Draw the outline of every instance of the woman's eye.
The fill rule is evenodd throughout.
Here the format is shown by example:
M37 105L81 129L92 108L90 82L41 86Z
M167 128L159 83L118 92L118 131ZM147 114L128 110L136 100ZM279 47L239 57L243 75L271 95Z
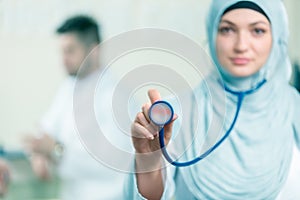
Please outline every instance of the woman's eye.
M225 34L230 33L228 32L234 31L233 28L229 27L220 27L219 30L220 33Z
M256 27L253 31L255 35L263 35L266 31L263 29L257 28Z

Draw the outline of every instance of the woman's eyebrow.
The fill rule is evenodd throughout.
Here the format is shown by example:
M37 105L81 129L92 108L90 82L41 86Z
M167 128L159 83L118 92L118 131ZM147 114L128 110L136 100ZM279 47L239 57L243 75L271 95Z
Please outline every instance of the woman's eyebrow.
M258 22L254 22L249 25L253 26L259 24L263 24L268 26L269 24L263 21L256 21Z
M264 21L256 21L252 23L250 23L250 26L254 26L258 24L263 24L268 26L269 24ZM227 23L231 25L236 26L236 24L228 20L224 19L225 20L221 20L220 23L220 24L223 23Z
M236 25L234 23L230 21L225 19L226 20L221 20L220 23L227 23L231 25Z

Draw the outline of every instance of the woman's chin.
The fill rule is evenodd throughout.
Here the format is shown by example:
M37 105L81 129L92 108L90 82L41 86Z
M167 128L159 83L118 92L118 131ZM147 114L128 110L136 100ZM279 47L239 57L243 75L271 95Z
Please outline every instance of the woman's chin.
M246 78L251 76L257 73L257 71L255 71L244 68L245 69L239 69L229 70L229 72L233 77L240 78Z

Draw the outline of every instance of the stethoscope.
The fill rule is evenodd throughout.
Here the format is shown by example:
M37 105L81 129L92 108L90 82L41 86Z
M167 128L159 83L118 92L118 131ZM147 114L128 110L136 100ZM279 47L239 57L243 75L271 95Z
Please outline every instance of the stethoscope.
M184 162L178 162L172 159L168 153L165 146L164 139L164 126L170 123L173 119L174 111L172 107L168 102L164 101L157 101L152 104L149 110L149 117L152 122L156 125L160 127L159 135L159 139L160 145L163 155L168 162L175 166L179 167L183 167L192 165L198 162L206 157L211 154L214 150L220 146L229 135L234 127L238 117L242 104L244 97L257 91L260 87L266 83L265 79L259 83L255 88L245 91L234 91L224 86L224 90L238 97L237 107L234 118L230 126L225 135L210 148L205 152L192 160Z

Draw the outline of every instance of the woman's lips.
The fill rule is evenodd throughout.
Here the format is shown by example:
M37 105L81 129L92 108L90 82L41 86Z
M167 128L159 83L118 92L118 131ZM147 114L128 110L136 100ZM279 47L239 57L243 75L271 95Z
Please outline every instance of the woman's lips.
M249 63L250 61L250 59L246 58L231 58L232 63L235 65L245 65Z

